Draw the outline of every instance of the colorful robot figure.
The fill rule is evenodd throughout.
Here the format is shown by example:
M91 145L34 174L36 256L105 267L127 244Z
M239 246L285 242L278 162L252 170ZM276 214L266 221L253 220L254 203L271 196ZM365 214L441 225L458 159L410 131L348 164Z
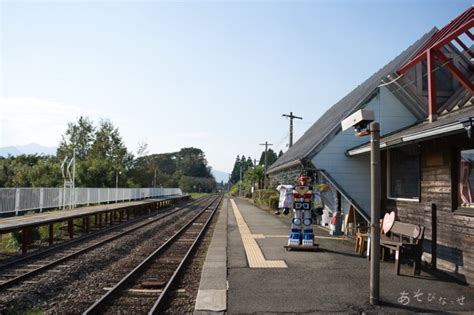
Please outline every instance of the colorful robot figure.
M294 217L292 221L291 233L288 242L288 246L296 246L300 245L307 246L314 246L313 220L311 211L313 204L313 192L309 183L309 177L302 175L298 177L297 184L293 192L294 202L293 200Z

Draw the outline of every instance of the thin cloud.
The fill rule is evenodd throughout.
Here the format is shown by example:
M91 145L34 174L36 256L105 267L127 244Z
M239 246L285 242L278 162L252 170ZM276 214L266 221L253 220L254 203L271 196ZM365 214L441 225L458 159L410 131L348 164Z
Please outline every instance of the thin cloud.
M79 106L64 103L56 100L31 97L10 97L8 98L0 98L0 146L19 145L30 143L37 143L43 145L54 146L58 145L62 134L66 131L67 123L74 121L80 116L88 116L95 117L99 115L96 112L86 111Z

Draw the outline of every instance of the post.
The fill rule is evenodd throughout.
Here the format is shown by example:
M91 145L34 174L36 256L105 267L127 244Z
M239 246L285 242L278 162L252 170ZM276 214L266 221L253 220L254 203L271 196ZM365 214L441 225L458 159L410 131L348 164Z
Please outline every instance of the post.
M436 98L436 82L435 63L435 59L433 51L431 49L427 51L427 71L428 75L427 79L428 89L428 117L430 123L437 120L437 114L436 109L437 111Z
M53 245L54 241L54 225L55 224L51 223L49 225L49 245Z
M22 238L21 236L22 242L22 253L25 254L27 253L27 251L30 239L30 230L31 228L26 227L22 229Z
M239 189L239 196L242 196L242 167L240 164L240 174Z
M21 196L20 192L20 188L15 188L15 215L19 215L18 214L20 210L20 200Z
M370 268L370 304L375 305L379 304L380 260L380 215L381 193L381 186L380 153L380 142L379 144L380 132L379 123L375 122L370 123L371 145L371 244L370 249L371 253Z
M40 188L40 203L39 201L40 212L42 212L44 205L44 188Z
M432 230L431 235L432 233L431 242L431 268L435 270L437 267L437 205L433 203L431 205L431 218Z
M267 148L266 146L264 157L264 167L266 173L268 161L267 156Z
M61 209L61 207L63 204L63 199L62 201L63 195L63 191L61 191L61 188L57 188L58 194L59 194L58 199L58 208Z
M264 159L264 167L265 173L266 173L268 165L267 153L268 151L268 146L272 146L274 144L271 144L266 141L264 144L259 144L265 146ZM265 189L267 187L266 182L266 178L264 175L264 181L263 183Z
M119 175L123 174L122 173L121 171L116 171L116 201L114 202L118 203L118 183ZM123 198L123 193L122 195L122 200Z
M115 203L119 202L118 201L118 172L116 172L116 185L115 189L116 187L115 192Z
M293 144L293 119L298 119L302 120L302 117L294 116L292 112L289 113L291 114L284 114L281 116L290 118L289 136L289 147L290 149Z
M72 208L75 208L76 206L77 199L76 196L75 182L76 168L76 151L74 148L73 153L73 166L72 183L72 189L73 193L72 198Z

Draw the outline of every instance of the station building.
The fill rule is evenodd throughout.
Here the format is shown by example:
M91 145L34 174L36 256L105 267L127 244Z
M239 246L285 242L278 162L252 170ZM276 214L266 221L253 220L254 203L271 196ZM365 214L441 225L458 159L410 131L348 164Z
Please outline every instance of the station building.
M382 171L382 218L385 212L396 211L397 220L425 226L425 236L423 260L470 284L474 283L474 193L474 151L473 60L472 43L474 37L470 31L474 26L474 6L470 8L441 29L434 28L420 38L399 55L327 110L286 153L277 160L267 171L271 185L282 184L294 184L295 178L304 170L320 182L329 183L330 191L322 194L326 205L325 213L343 212L345 223L352 221L353 225L370 220L370 145L367 137L355 137L353 130L342 131L340 122L354 112L363 108L374 111L376 121L380 122ZM348 224L344 224L346 233L352 233ZM354 212L356 220L351 220Z

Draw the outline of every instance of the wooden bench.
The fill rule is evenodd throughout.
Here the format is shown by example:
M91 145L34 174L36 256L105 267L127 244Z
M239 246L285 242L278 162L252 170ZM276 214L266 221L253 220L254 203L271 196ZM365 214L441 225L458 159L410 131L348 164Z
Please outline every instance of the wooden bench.
M422 250L425 229L423 226L407 223L403 223L395 220L389 231L385 234L381 234L380 245L381 246L389 249L395 251L395 266L396 274L400 275L400 259L409 257L414 260L413 271L414 275L420 275ZM385 251L382 251L382 258L383 260Z

